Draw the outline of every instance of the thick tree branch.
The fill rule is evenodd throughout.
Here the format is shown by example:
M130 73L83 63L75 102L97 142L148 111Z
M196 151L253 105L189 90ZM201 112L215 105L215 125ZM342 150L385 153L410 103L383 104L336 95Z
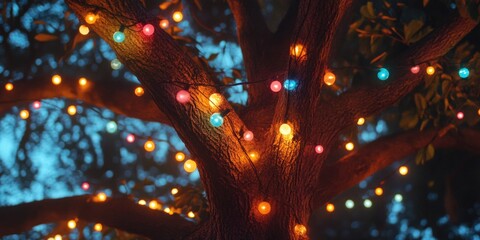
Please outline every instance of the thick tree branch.
M357 151L346 156L334 163L324 165L320 173L320 178L318 192L316 198L317 203L321 205L336 195L354 186L367 177L399 160L403 159L415 153L420 149L427 146L429 144L433 144L435 148L454 148L467 150L480 155L480 131L471 129L460 129L456 132L451 129L448 133L448 128L439 130L433 129L420 132L416 130L404 132L391 136L380 138L363 146Z
M45 76L32 79L15 81L13 91L8 92L2 89L3 93L0 96L0 113L7 110L21 102L26 102L50 98L63 98L75 100L80 100L86 103L94 106L107 108L118 114L149 121L153 121L170 124L169 119L158 108L148 93L146 93L142 96L138 97L133 93L138 84L122 81L105 80L97 81L89 81L85 87L78 84L78 79L62 76L62 83L57 86L53 85L50 80L51 76Z
M73 219L77 218L84 221L95 223L101 223L107 226L148 237L154 239L180 239L196 229L194 224L177 215L171 215L167 214L162 211L152 210L147 207L136 204L130 199L126 198L115 198L109 199L105 202L94 202L92 196L85 195L58 199L51 199L21 204L14 206L0 207L0 236L24 232L39 224L49 223Z
M365 87L353 89L346 92L339 97L320 105L319 110L319 115L326 112L339 116L338 121L345 127L352 124L357 118L371 115L387 107L392 105L409 93L422 82L425 74L425 62L442 56L455 46L461 39L477 26L477 22L469 18L465 18L456 16L411 47L392 62L390 70L392 82L382 86L376 87ZM417 74L410 73L410 66L413 66L420 63L421 71ZM397 70L396 66L407 66Z

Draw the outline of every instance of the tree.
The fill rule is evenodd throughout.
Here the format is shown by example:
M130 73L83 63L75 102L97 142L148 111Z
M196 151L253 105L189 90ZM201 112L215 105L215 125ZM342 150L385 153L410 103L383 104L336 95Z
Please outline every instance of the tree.
M431 127L404 131L380 138L337 160L335 154L339 135L357 122L359 118L375 115L392 106L410 94L429 77L424 71L432 60L441 58L478 25L477 21L467 16L455 13L419 40L410 42L398 52L389 52L387 57L381 54L382 66L409 66L390 69L387 82L370 84L368 80L373 74L358 75L355 81L366 85L352 87L338 95L324 93L328 87L323 80L330 67L334 46L344 38L351 11L360 7L348 0L292 1L277 31L271 31L256 0L227 0L236 23L238 40L242 50L247 80L248 102L245 106L239 106L223 101L212 107L209 95L221 92L211 72L188 53L167 33L155 25L152 37L140 34L137 25L154 19L143 1L97 1L65 0L80 20L94 11L99 17L89 27L113 48L118 58L140 81L150 98L136 98L131 95L132 84L102 81L86 92L77 92L74 80L65 79L63 84L53 90L47 81L39 81L16 84L14 88L23 90L4 95L6 100L29 100L54 97L78 99L128 116L169 124L176 130L198 165L203 185L207 194L209 218L197 226L177 216L154 212L127 199L111 199L96 202L91 195L48 200L0 208L0 215L10 218L0 218L1 234L19 232L41 223L63 220L76 217L88 221L96 222L156 239L308 239L305 231L311 212L329 201L333 197L394 162L422 150L426 156L431 149L460 148L478 153L480 134L475 128L456 127L452 124L436 124ZM277 94L269 90L272 80L283 81L287 78L292 84ZM120 28L119 20L124 27L125 43L116 43L111 35ZM187 90L190 98L187 103L179 103L175 97L180 90ZM223 123L216 127L209 124L213 113L220 113ZM262 215L258 209L260 202L268 202L272 211ZM254 133L254 141L246 141L242 136L247 130ZM420 107L426 108L423 97L414 97ZM260 161L250 154L254 149L260 156ZM420 72L411 71L411 66L419 66ZM316 146L322 146L322 151L317 151Z

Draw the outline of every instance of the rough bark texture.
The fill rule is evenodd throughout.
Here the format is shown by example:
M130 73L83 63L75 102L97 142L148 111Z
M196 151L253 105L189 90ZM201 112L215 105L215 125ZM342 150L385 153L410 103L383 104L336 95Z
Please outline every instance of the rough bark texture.
M294 1L276 33L272 33L265 25L257 0L228 0L238 26L238 37L243 52L249 85L250 100L246 109L238 113L226 102L214 108L209 106L208 96L218 90L214 88L214 82L173 40L169 35L156 26L154 35L147 37L138 32L141 27L136 24L149 20L148 14L139 1L89 0L65 0L81 20L88 12L98 9L100 18L90 27L113 48L118 57L145 87L160 110L151 112L154 121L162 121L164 115L176 130L197 162L209 202L210 216L208 221L186 231L195 230L185 239L307 239L307 235L300 235L294 232L295 224L302 224L306 226L312 210L333 195L353 185L398 158L393 158L398 151L386 141L373 143L362 150L332 165L323 164L332 148L339 132L352 123L355 118L372 114L394 103L410 92L421 82L422 74L412 76L407 69L392 74L390 83L379 87L354 89L328 102L320 102L321 81L329 60L334 37L343 17L353 4L350 0L314 0ZM472 20L456 17L396 59L394 63L410 63L411 59L424 60L443 55L478 24ZM405 142L401 157L405 156L428 142L434 132L412 134L392 141ZM297 91L274 94L267 90L271 80L283 80L290 77L300 81ZM213 112L225 112L224 125L216 129L210 125L209 118ZM191 102L180 105L175 99L176 92L187 88L191 95ZM130 27L125 29L126 40L122 43L113 43L112 34L119 29L120 24ZM305 56L290 57L290 46L300 42L305 48ZM269 215L261 215L256 209L259 201L268 201L273 209ZM293 128L293 136L283 136L277 133L279 126L287 121ZM357 160L370 155L371 148L380 148L390 152L366 159L359 165ZM246 129L254 129L255 141L247 142L240 137ZM260 160L253 162L248 155L251 150L260 152ZM325 149L323 154L315 154L314 147L321 143ZM416 135L424 136L412 145L405 141ZM122 16L120 23L111 14ZM330 178L338 181L338 185L331 184Z

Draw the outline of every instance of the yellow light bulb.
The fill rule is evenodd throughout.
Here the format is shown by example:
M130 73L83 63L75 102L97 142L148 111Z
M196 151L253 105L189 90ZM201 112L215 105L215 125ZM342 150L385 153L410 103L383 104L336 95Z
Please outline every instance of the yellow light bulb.
M87 35L89 33L90 29L89 30L88 26L84 25L80 25L78 30L81 35Z
M433 75L435 72L435 68L432 66L428 66L426 69L426 73L429 75Z
M306 55L306 48L301 44L296 44L292 46L291 45L290 51L290 55L296 57L301 57Z
M97 222L94 226L94 230L98 232L101 232L103 228L102 224L98 223Z
M76 114L77 112L77 110L76 106L72 105L70 105L67 109L67 113L72 116Z
M52 83L55 85L57 85L61 84L62 80L61 76L59 75L53 75L51 81L52 79Z
M361 126L362 125L365 123L365 118L362 117L357 120L357 125Z
M331 72L326 72L324 76L324 83L329 86L333 85L334 84L336 80L336 75Z
M153 200L149 202L149 208L154 210L159 209L161 208L159 203L155 200Z
M408 167L406 166L401 166L399 169L399 173L404 176L408 174Z
M142 199L141 198L138 202L139 205L141 205L145 206L146 205L146 201Z
M173 211L168 207L164 209L165 214L166 213L170 213L169 214Z
M345 148L346 150L351 151L354 149L354 143L350 142L348 142L347 144L346 142Z
M29 116L29 111L27 110L21 110L19 114L22 119L27 119Z
M178 189L176 188L172 188L171 190L171 194L174 195L176 195L178 193Z
M98 193L94 199L95 202L105 202L107 198L107 195L105 193L101 192L99 193Z
M185 161L184 165L184 169L186 172L191 173L195 171L197 167L197 166L196 162L190 159L186 161Z
M76 226L76 221L74 220L69 220L67 224L68 228L70 229L74 229Z
M183 20L183 16L182 12L178 11L175 11L172 16L172 18L175 22L179 22Z
M85 22L89 24L94 24L96 21L98 17L99 16L91 12L89 12L85 17Z
M295 234L299 235L300 236L305 236L307 232L307 228L303 225L301 224L297 224L294 226L294 230Z
M377 187L375 190L375 194L378 196L384 195L383 194L383 189L381 187Z
M189 218L194 218L195 216L195 214L191 211L189 211L187 215Z
M88 82L88 80L86 78L82 77L83 78L79 78L78 83L80 86L86 86Z
M184 153L182 152L177 152L175 156L175 160L179 162L184 161L186 157Z
M335 208L335 207L332 203L328 203L326 206L326 211L332 213L330 212L334 212Z
M54 236L54 239L57 240L62 240L62 236L58 234Z
M11 83L6 83L5 85L5 89L8 91L12 91L14 87L15 86Z
M144 145L144 149L148 152L151 152L155 150L155 142L154 144L153 140L150 139L146 141Z
M480 109L478 109L477 113L480 117Z
M285 123L281 125L279 129L279 132L283 135L290 135L292 133L292 129L290 125L286 123Z
M223 98L221 94L218 93L214 93L209 96L209 104L212 108L216 108L220 107L220 106L223 102Z
M248 154L250 158L252 161L256 161L260 158L260 154L256 151L250 151Z
M263 215L267 215L266 214L270 213L271 209L271 207L269 203L265 201L263 201L259 203L257 208L259 212Z
M144 89L141 87L136 87L134 93L135 91L135 95L140 97L140 96L144 95Z

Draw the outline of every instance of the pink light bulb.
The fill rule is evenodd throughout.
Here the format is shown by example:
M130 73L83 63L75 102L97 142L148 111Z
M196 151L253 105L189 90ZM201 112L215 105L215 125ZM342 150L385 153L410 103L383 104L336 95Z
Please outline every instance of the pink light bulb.
M86 191L90 188L90 184L87 182L83 182L81 186L81 188L85 191Z
M322 145L318 145L316 146L315 147L315 152L319 154L323 153L324 149Z
M410 68L412 69L410 69L413 74L415 74L419 73L420 69L421 68L417 65L412 67Z
M176 99L178 102L183 104L189 102L190 100L190 93L188 91L184 90L179 90L181 91L178 91L176 95Z
M126 141L130 143L133 143L135 140L135 136L132 134L128 134L126 138Z
M457 116L457 119L462 120L464 117L464 113L462 112L458 112L456 116Z
M247 131L245 132L244 132L243 136L244 140L249 141L253 140L254 136L253 132L251 131Z
M282 84L278 81L273 81L270 85L270 87L271 91L275 92L279 92L282 88Z
M33 108L35 109L39 109L41 106L41 102L40 101L37 101L33 102Z
M143 34L145 34L147 36L151 36L154 32L154 26L151 24L148 24L144 25L144 26L142 30Z

